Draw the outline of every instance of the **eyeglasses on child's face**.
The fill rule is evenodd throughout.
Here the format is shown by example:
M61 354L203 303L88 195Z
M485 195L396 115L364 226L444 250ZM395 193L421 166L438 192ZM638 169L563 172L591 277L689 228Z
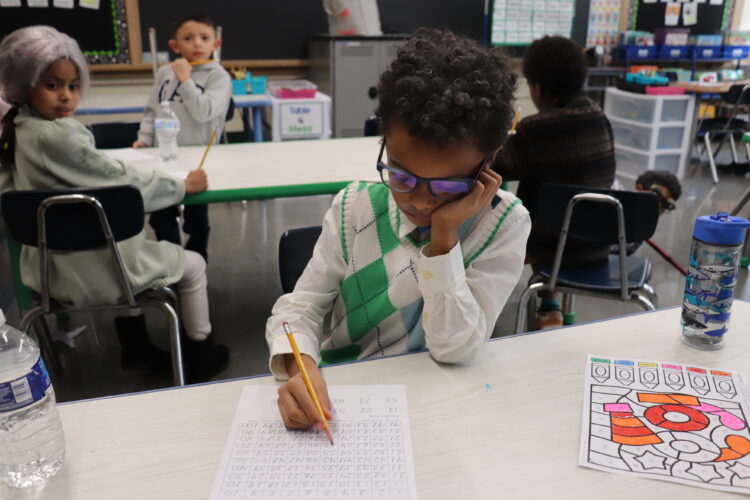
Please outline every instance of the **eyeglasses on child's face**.
M667 197L666 192L666 188L658 184L652 184L648 189L656 194L659 200L659 204L661 211L671 211L676 208L676 204L673 198Z
M488 156L484 157L479 165L477 174L472 178L424 178L402 169L389 166L382 161L383 153L386 146L383 140L377 162L377 166L382 182L393 191L401 193L410 193L415 191L420 184L426 184L432 196L441 201L454 201L466 195L472 190L485 166Z

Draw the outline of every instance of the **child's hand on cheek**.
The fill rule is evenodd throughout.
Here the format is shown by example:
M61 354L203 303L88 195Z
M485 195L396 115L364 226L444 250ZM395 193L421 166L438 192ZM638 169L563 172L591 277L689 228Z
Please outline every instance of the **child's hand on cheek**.
M189 80L192 71L192 67L188 61L184 58L180 58L170 63L177 78L180 83L184 83Z
M431 216L431 242L424 250L425 255L430 256L442 255L448 253L458 241L458 231L462 224L488 206L496 193L502 182L501 176L490 169L485 169L480 175L471 192L461 199L446 203L434 211Z

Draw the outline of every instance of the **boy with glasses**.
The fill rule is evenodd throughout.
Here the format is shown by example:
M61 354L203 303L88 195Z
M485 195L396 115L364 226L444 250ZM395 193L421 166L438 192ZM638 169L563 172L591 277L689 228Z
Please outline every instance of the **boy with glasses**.
M279 389L279 409L287 427L323 426L294 361L281 323L289 323L327 417L332 418L325 382L318 364L373 358L426 348L437 361L449 363L469 362L480 352L521 273L530 225L528 213L513 194L499 190L501 177L489 169L508 134L513 114L512 101L517 79L500 49L487 49L447 31L421 30L399 50L396 58L380 78L378 115L383 135L380 151L375 164L382 182L354 182L337 195L324 219L322 232L310 262L291 293L279 298L267 323L266 335L270 350L270 369L277 378L290 381ZM330 331L323 334L324 317L331 311Z

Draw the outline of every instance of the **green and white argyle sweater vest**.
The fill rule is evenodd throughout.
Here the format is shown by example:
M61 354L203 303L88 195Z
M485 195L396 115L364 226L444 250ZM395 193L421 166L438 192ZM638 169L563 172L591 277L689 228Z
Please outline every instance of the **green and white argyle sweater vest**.
M422 324L423 298L418 287L416 264L420 251L430 240L418 242L411 233L401 240L398 235L402 215L386 186L380 183L361 181L350 184L343 192L340 225L342 251L347 268L340 288L340 292L333 305L330 334L321 345L322 365L420 350L426 346ZM465 269L493 242L507 217L521 201L509 194L504 198L495 197L490 208L464 223L459 233Z

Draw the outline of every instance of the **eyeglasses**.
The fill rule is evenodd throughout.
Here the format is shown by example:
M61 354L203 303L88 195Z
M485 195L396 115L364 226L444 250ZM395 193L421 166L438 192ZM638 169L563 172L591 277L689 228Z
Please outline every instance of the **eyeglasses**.
M662 186L658 184L652 184L649 188L649 190L655 193L658 197L660 206L663 211L671 211L676 208L676 204L673 198L667 197L665 193L666 189Z
M383 140L377 162L377 166L382 182L392 190L401 193L411 193L421 184L426 184L432 196L441 201L454 201L464 196L470 192L477 181L479 176L484 169L489 155L484 157L478 167L478 172L474 178L424 178L404 170L386 165L382 160L385 144Z

